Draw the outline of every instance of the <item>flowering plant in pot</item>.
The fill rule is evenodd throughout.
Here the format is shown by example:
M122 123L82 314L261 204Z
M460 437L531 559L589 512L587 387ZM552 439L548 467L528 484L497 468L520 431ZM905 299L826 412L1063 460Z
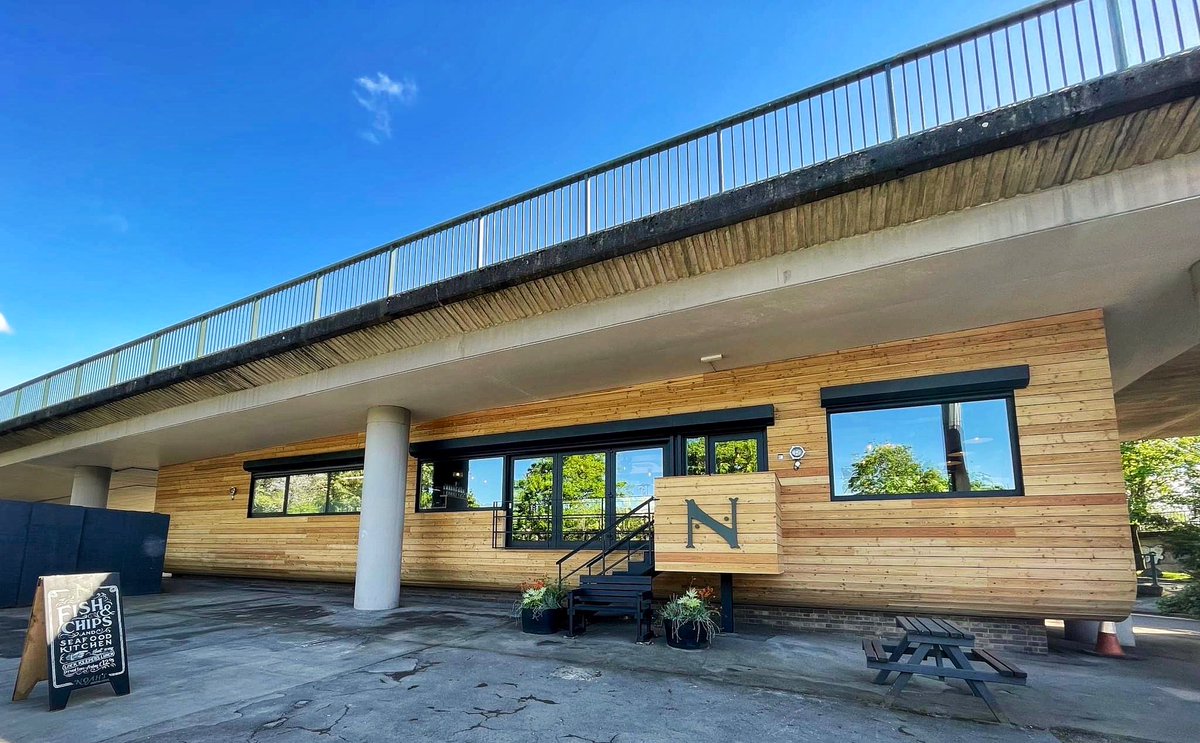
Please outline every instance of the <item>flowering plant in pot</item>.
M519 614L521 625L523 632L534 634L552 634L565 626L565 617L566 611L564 607L566 591L560 581L553 581L547 578L542 578L529 583L523 583L520 587L522 594L515 607L515 613Z
M659 609L659 615L663 622L668 645L672 647L691 650L704 648L710 645L712 637L720 632L719 618L721 613L709 603L715 598L715 591L710 587L697 588L693 586L688 588L683 595L673 595L671 599Z

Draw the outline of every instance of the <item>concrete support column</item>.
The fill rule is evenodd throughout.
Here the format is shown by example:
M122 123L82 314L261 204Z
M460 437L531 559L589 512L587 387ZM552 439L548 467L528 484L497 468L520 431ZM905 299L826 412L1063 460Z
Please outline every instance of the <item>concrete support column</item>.
M75 466L70 501L70 505L98 508L106 508L108 503L109 488L112 474L111 468L96 466Z
M382 610L395 608L399 605L404 509L404 494L406 485L411 413L408 409L392 406L377 406L368 410L367 419L363 489L357 556L354 607L363 610Z

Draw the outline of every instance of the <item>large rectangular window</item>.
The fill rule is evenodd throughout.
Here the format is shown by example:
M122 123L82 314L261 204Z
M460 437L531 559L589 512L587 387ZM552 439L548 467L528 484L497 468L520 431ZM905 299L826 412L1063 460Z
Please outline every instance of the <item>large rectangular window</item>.
M831 458L832 495L836 499L981 495L1016 495L1021 489L1012 396L990 399L954 400L888 407L877 405L866 409L830 410L828 415Z
M363 473L361 469L346 470L263 474L252 477L249 514L252 518L262 516L315 515L358 513L361 508Z

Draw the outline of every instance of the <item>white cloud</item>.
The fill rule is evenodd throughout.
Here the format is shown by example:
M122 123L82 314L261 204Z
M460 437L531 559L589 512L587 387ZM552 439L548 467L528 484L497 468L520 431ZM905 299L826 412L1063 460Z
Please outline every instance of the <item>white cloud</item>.
M359 133L361 137L372 143L377 144L391 137L391 111L393 104L410 104L415 100L418 90L416 83L412 79L394 80L385 73L377 72L374 78L364 76L355 80L355 87L352 92L357 102L371 114L370 128Z
M119 234L125 234L129 231L130 225L127 218L118 213L104 214L98 218L99 223L109 227L115 232Z
M6 319L2 312L0 315L0 334L12 335L14 332L12 328Z

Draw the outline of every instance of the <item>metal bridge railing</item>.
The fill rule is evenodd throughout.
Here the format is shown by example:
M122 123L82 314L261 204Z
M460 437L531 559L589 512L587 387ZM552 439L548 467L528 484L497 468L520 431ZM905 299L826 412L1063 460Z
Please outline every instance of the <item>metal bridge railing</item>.
M1194 48L1200 43L1200 0L1078 0L1045 2L758 107L431 228L82 361L0 393L0 422L380 299L581 237L977 114L1020 102L1135 65Z

